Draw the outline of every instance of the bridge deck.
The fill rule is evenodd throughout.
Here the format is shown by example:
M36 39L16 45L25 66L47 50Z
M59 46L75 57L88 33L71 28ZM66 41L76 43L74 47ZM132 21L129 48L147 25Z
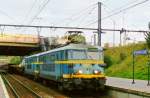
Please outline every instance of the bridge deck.
M148 87L147 85L147 81L143 80L135 80L135 84L132 84L132 79L119 78L111 77L107 77L107 79L106 86L111 88L114 89L118 89L118 90L127 92L131 93L135 93L143 95L147 95L150 96L150 84Z
M11 42L16 43L28 43L35 44L39 42L39 37L36 35L31 35L27 34L29 35L25 34L27 35L23 34L4 34L0 35L0 42L4 43L2 42L7 43Z
M17 56L22 56L27 55L35 51L41 50L40 49L39 42L40 40L38 36L36 35L31 35L27 34L29 35L21 34L4 34L0 35L0 55L4 55Z

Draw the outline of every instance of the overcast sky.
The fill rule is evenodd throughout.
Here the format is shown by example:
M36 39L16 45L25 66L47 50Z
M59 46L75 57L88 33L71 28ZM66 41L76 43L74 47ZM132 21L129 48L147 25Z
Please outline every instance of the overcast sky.
M120 10L128 7L145 0L49 0L48 4L43 7L43 9L40 13L40 10L48 0L1 0L0 7L0 23L9 24L18 24L39 25L48 25L63 26L88 27L92 27L96 28L97 27L97 23L92 23L97 20L97 2L99 1L103 3L102 8L102 18L106 16L111 15L114 11L118 11ZM148 1L144 3L128 10L124 11L119 14L113 16L102 21L102 28L114 28L114 24L116 29L126 28L126 29L147 30L148 30L148 23L150 20L150 1ZM64 33L68 30L53 29L49 30L43 29L42 28L41 35L46 36L57 36L64 35ZM113 43L113 32L105 32L107 33L102 35L102 43ZM23 30L19 28L5 28L5 32L25 32L31 33L31 34L37 30L33 30L24 28ZM136 38L136 40L144 40L144 38L143 34L139 34L137 33L131 34L131 33L126 35L130 36L132 39ZM94 31L84 31L88 41L91 41L92 33L90 33ZM115 44L119 43L119 33L115 31ZM4 27L1 27L1 33L3 28Z

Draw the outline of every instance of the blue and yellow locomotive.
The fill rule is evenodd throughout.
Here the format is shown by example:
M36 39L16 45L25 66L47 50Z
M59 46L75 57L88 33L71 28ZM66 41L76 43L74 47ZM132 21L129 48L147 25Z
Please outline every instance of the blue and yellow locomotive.
M29 74L35 77L36 78L40 78L52 81L56 81L54 82L58 83L59 89L70 89L70 90L75 88L79 89L86 88L94 88L98 89L99 88L103 88L106 80L106 78L104 74L104 65L103 54L103 50L101 47L89 45L81 44L70 44L65 46L51 50L33 55L29 56L24 58L25 72L27 74Z

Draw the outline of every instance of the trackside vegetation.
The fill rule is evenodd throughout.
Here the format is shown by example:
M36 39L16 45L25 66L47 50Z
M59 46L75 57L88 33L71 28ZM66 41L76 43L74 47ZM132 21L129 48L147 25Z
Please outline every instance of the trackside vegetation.
M22 58L18 56L13 56L15 57L12 57L9 63L10 64L16 65L20 64L20 63L22 60Z
M107 76L117 77L128 78L132 78L132 51L135 50L139 50L146 49L147 46L146 43L139 43L137 44L130 44L125 46L121 46L112 48L109 48L105 50L105 63L107 64L106 71L105 71ZM147 61L148 59L146 55L139 55L141 56L136 56L135 59L135 78L138 79L146 80L147 78Z

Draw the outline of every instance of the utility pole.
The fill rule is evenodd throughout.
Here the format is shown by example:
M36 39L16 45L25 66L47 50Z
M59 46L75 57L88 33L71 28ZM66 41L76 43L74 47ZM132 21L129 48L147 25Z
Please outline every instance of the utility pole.
M120 34L120 46L122 46L122 39L121 35L123 32L121 29Z
M125 30L122 28L120 31L120 46L122 46L122 37L121 36L122 34Z
M113 47L115 47L115 31L113 31ZM115 30L115 21L113 21L113 26Z
M100 2L98 2L98 45L101 46L101 35L102 31L101 26L101 7L102 3Z
M96 41L97 37L96 39L96 34L94 34L94 45L96 45Z
M149 56L149 52L148 54L148 60L147 64L148 68L148 81L147 86L150 86L150 63Z
M133 47L133 54L132 52L133 59L133 63L132 61L133 65L132 67L134 68L132 68L133 72L132 74L133 74L132 80L133 78L132 83L133 84L135 84L135 75L134 77L135 73L135 58L134 49L134 45Z
M127 32L124 31L124 40L123 45L127 45L126 44Z

